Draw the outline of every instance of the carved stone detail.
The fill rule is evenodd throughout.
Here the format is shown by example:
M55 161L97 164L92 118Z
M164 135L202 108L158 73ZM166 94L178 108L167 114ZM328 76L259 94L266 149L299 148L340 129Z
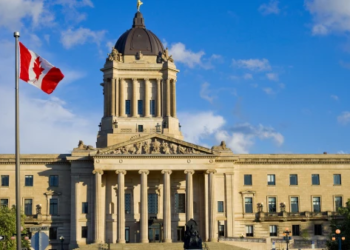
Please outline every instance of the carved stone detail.
M143 173L147 175L149 174L149 171L147 170L139 170L138 174L139 172L139 174L143 174Z
M96 169L91 172L94 174L99 174L103 175L104 171L100 169Z
M209 169L211 170L207 170L206 173L209 174L211 173L216 174L217 172L217 170L213 169Z
M110 54L108 54L108 60L111 61L122 62L122 53L119 53L118 50L113 47L112 46L112 50Z
M186 174L190 173L189 174L193 175L195 172L194 170L185 170L184 173Z
M161 173L163 174L167 174L171 175L172 173L172 171L170 170L162 170Z
M60 192L55 191L51 190L44 193L46 196L59 196L63 194Z
M168 48L166 48L163 52L159 52L158 59L159 57L161 61L166 62L171 61L169 62L174 62L174 61L171 55L169 55Z
M121 174L126 175L127 173L127 171L125 170L116 170L115 173L117 174Z
M85 145L82 140L79 140L78 146L77 149L86 150L94 150L94 147L90 145Z

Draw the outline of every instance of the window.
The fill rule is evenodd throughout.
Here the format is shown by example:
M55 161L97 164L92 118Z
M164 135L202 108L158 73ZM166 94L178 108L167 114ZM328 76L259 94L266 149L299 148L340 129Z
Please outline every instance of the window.
M0 204L1 206L5 206L8 207L8 199L0 199Z
M185 194L175 194L175 209L177 213L185 213Z
M320 197L313 197L313 212L320 212L321 210L321 204Z
M342 207L342 197L340 196L336 196L335 199L335 211L338 211L339 208Z
M245 213L253 213L253 211L252 198L250 197L245 197Z
M314 235L322 235L322 224L315 224L314 227Z
M224 202L222 201L218 201L218 211L219 213L223 213L224 211Z
M225 236L225 226L223 225L219 225L219 231L218 229L219 234L219 238L220 236L223 237Z
M88 202L82 202L82 212L83 214L87 214L88 212Z
M244 185L252 185L252 175L244 175Z
M268 212L272 213L276 212L276 197L269 197L268 200L268 206L269 204L268 210L269 208Z
M57 175L50 175L49 178L49 186L52 187L58 187L59 183L59 176Z
M298 178L297 174L290 174L290 185L298 185Z
M125 114L127 115L131 115L131 101L130 100L126 100L125 103Z
M268 227L270 228L270 236L277 236L277 226L276 225L272 225Z
M56 198L51 198L50 201L50 215L58 215L58 199Z
M150 113L153 117L154 116L156 115L155 108L155 100L150 100Z
M5 187L6 185L8 188L9 184L9 175L2 175L1 178L1 186Z
M143 132L143 125L138 125L138 132Z
M299 211L298 201L298 197L291 197L291 212L294 213L298 213Z
M125 194L125 212L126 214L130 214L131 212L131 195L132 194L129 193Z
M25 199L25 215L32 215L32 199Z
M247 225L246 228L246 236L249 237L253 237L254 236L253 229L253 225Z
M50 227L49 230L49 239L52 240L56 240L57 238L57 227Z
M312 185L320 185L320 183L319 174L312 174Z
M83 226L81 229L81 237L83 238L87 238L88 233L88 229L87 226Z
M148 194L148 213L151 214L157 214L158 212L158 195L154 193L150 194Z
M143 100L138 100L138 113L139 115L143 115Z
M273 174L269 174L268 173L267 178L268 185L275 185L275 175Z
M33 175L26 175L25 178L25 186L33 186Z
M341 175L339 174L335 174L333 175L334 185L341 185Z
M292 225L292 235L295 236L299 236L300 234L300 226L298 225Z

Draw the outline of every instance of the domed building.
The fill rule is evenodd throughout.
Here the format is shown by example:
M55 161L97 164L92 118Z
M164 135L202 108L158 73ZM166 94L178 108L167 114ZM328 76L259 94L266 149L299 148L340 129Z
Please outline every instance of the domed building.
M172 57L156 35L146 28L142 12L136 12L132 28L120 36L102 68L103 80L104 110L97 138L96 147L86 145L81 141L71 154L43 155L21 155L21 191L23 211L27 215L25 225L31 233L31 241L35 250L40 243L43 249L58 249L61 243L60 238L64 238L64 249L72 249L93 243L122 243L183 242L186 222L193 218L198 223L199 233L204 241L216 242L221 241L254 249L271 249L273 243L278 244L283 242L283 233L288 227L295 249L301 244L311 245L311 240L322 246L330 233L330 220L337 215L337 209L345 204L350 195L348 184L342 181L350 177L350 157L345 155L238 155L227 148L225 142L211 148L207 148L184 141L176 111L176 84L178 71ZM0 197L1 205L11 206L15 204L15 186L14 155L0 155ZM310 242L305 243L305 234Z

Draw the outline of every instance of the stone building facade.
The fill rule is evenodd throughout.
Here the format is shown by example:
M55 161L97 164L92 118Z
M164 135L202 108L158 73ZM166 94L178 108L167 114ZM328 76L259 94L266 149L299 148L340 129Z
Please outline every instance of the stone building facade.
M281 237L287 226L292 232L294 238L301 238L307 234L314 239L325 239L329 233L330 218L337 215L337 208L344 205L350 197L349 184L345 182L350 176L350 155L237 155L225 146L225 142L210 149L184 141L176 114L176 80L178 71L173 60L155 34L146 29L142 13L136 12L132 28L120 37L102 69L103 77L104 111L95 147L86 145L81 141L71 154L47 155L21 155L21 198L23 211L27 214L26 227L32 230L32 242L36 235L46 238L50 249L59 249L59 237L64 236L65 250L96 242L128 243L133 242L182 242L186 220L193 218L198 222L201 235L204 241L217 241L219 237L225 239L242 236L256 238ZM11 206L15 204L15 168L14 155L0 155L0 204Z

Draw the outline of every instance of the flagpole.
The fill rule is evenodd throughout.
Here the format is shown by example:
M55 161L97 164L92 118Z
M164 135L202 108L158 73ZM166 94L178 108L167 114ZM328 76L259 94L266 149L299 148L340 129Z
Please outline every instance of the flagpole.
M16 236L17 250L21 250L21 210L20 187L20 144L19 121L19 68L18 39L20 36L20 32L14 32L15 42L15 149L15 156L16 168L15 172L16 178L16 230Z

